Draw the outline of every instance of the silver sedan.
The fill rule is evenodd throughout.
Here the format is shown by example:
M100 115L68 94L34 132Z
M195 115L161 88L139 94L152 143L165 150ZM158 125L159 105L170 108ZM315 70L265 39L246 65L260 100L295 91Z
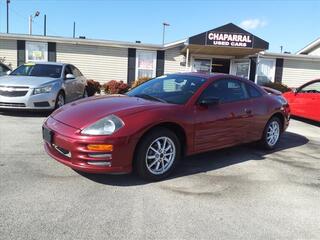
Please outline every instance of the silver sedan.
M27 109L36 109L49 110L58 108L68 102L87 96L86 85L86 79L76 67L70 64L57 63L53 62L43 62L39 63L27 63L17 68L7 76L0 77L0 108Z

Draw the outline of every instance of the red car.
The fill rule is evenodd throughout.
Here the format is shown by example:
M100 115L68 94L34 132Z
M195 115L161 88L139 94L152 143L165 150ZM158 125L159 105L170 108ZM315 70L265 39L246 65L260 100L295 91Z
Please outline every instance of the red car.
M289 122L289 110L288 105L279 100L279 96L271 95L250 81L229 75L206 75L198 73L179 74L165 75L146 82L130 91L125 95L93 97L68 104L57 110L47 119L43 126L44 147L49 155L60 162L76 170L93 173L129 173L134 168L141 177L153 180L159 180L168 176L183 156L227 147L259 140L263 146L272 150L278 142L281 134L287 127Z
M283 95L287 100L290 106L291 111L292 115L298 116L320 122L320 79L317 80L313 80L290 92L284 93Z

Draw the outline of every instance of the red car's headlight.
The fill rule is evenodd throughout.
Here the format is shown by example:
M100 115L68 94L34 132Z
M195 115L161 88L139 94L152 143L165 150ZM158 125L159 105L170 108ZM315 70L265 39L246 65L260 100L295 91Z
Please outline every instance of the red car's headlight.
M101 119L89 126L82 130L81 133L85 135L110 135L112 134L124 126L124 124L122 120L118 117L114 115L110 115L106 117Z

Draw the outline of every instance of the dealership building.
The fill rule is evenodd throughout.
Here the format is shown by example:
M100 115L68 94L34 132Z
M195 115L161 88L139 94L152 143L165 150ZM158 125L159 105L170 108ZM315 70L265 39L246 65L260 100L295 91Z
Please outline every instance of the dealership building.
M170 73L194 71L199 72L232 74L247 78L259 84L270 82L279 82L292 87L296 87L315 78L320 78L320 39L313 42L295 54L284 54L267 52L270 43L233 24L229 23L225 25L190 37L186 39L163 45L149 44L138 42L130 42L86 39L14 34L0 34L0 59L6 64L14 68L27 62L46 61L53 61L71 63L78 67L87 78L96 80L102 83L112 80L121 80L129 83L141 77L153 77Z

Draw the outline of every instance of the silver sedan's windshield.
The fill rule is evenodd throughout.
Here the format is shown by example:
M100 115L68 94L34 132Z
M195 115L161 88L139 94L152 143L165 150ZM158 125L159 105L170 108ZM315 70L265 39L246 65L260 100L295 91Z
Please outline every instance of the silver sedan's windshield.
M43 77L60 78L61 76L62 68L63 67L59 65L41 64L25 64L23 65L22 65L13 71L10 75L17 76L28 76Z
M170 103L177 104L185 104L190 98L199 88L205 81L205 79L200 77L176 74L170 75L165 75L148 81L131 90L126 94L129 96L142 98L150 100Z

